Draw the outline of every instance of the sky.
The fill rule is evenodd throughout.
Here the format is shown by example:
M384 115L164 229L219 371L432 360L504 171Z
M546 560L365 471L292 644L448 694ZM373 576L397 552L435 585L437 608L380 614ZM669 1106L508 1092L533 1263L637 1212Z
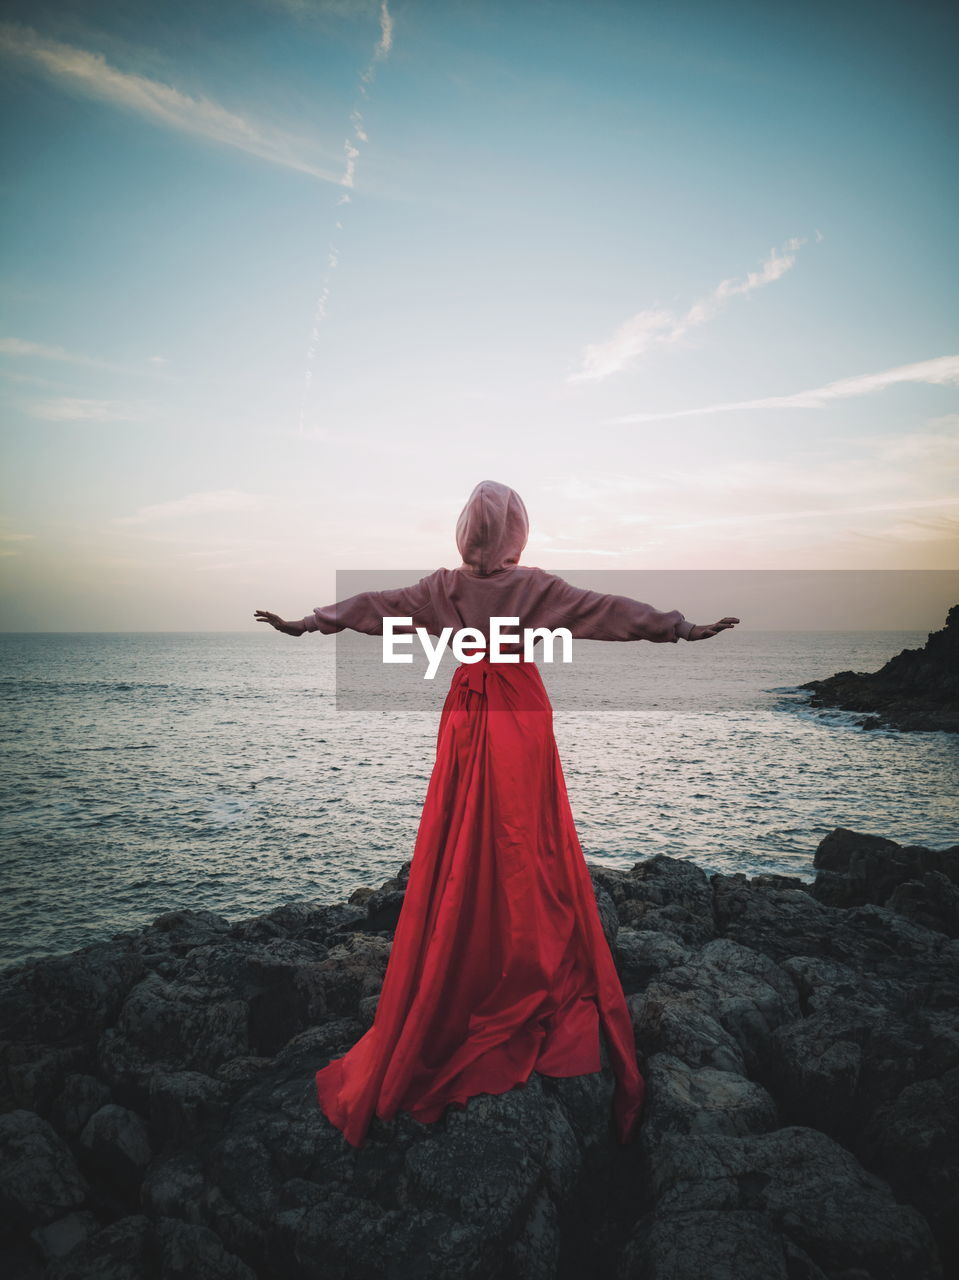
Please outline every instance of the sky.
M524 561L552 570L959 570L959 317L956 304L956 12L943 3L730 3L501 0L203 0L161 4L7 3L0 36L4 117L0 254L0 378L5 452L0 507L2 631L261 630L256 608L295 618L334 600L336 570L456 567L455 518L477 480L498 479L521 492L532 520ZM651 601L695 617L697 601Z

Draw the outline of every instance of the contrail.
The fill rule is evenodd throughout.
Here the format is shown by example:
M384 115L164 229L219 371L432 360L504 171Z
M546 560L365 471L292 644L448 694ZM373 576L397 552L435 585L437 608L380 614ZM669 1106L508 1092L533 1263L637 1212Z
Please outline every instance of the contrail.
M393 42L393 20L386 0L382 0L379 14L380 36L370 61L358 78L358 99L349 116L352 132L344 141L343 153L344 167L339 184L346 189L337 200L337 208L351 203L350 191L355 185L356 164L360 154L360 146L368 141L360 104L369 98L369 86L374 82L376 65L388 58ZM331 290L332 279L340 258L335 237L344 227L342 215L337 220L328 248L324 276L315 306L306 357L306 364L299 416L299 436L304 437L306 411L312 384L316 356Z

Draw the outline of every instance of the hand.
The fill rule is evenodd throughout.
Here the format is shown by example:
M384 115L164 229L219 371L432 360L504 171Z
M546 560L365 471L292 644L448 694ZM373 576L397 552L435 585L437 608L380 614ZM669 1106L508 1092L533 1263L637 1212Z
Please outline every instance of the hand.
M690 632L688 639L692 641L709 638L718 634L722 631L731 628L741 620L736 617L728 616L713 624L700 624L694 625Z
M255 610L255 620L266 622L279 631L292 636L301 636L306 630L300 622L287 622L276 614L263 610Z

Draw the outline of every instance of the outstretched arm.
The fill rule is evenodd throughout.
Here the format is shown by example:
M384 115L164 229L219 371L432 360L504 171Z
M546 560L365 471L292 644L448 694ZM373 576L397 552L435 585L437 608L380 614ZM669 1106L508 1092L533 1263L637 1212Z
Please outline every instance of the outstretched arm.
M411 616L414 622L408 627L395 627L397 633L414 630L416 625L425 625L431 597L428 576L409 586L379 591L364 592L328 606L316 607L302 619L287 621L265 610L255 610L255 620L267 622L283 633L298 636L308 632L318 631L328 634L348 629L372 635L381 635L383 617Z
M662 611L649 604L621 595L601 593L576 587L559 577L550 574L551 581L544 602L551 615L550 626L568 628L573 638L624 641L643 639L657 643L704 639L739 622L738 618L728 617L714 624L700 625L689 622L680 610Z

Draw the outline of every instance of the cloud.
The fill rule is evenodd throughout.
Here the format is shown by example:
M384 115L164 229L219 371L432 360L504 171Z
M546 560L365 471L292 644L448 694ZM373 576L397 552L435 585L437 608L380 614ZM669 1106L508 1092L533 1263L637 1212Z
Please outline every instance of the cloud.
M951 538L959 510L959 414L928 421L917 432L833 438L818 448L794 448L775 458L704 459L699 465L649 465L639 474L604 472L552 476L542 487L552 519L545 521L539 538L558 564L563 553L604 547L611 561L635 550L648 550L634 544L651 536L680 549L700 541L703 555L715 557L730 544L738 544L748 556L792 545L797 541L824 546L849 531L884 529L884 514L897 517L882 534L902 542L929 543Z
M345 160L344 171L340 179L341 185L350 188L354 187L355 181L356 161L360 153L358 148L354 146L351 140L347 139L344 144L344 156Z
M585 347L580 371L567 376L567 382L593 381L602 379L622 370L653 347L667 345L679 341L690 330L706 323L719 313L731 298L747 295L779 279L795 265L797 251L805 242L804 238L793 237L779 250L773 248L758 271L751 272L741 280L731 278L721 281L710 294L696 301L681 315L656 307L645 309L624 322L608 340ZM816 239L823 239L819 232Z
M0 338L0 354L23 357L34 357L80 364L94 367L107 368L115 367L107 362L89 357L72 353L62 348L23 340L15 337Z
M0 24L0 51L28 62L59 85L142 116L157 125L178 130L339 185L340 176L309 159L310 144L267 126L260 126L204 97L193 97L163 83L111 67L102 55L46 38L27 27L10 23Z
M373 54L372 60L360 77L360 91L365 94L365 86L371 83L375 76L375 64L386 59L392 50L393 40L393 19L388 7L387 0L382 0L379 11L380 37Z
M148 356L146 363L153 368L127 366L69 351L61 347L25 340L15 337L0 338L0 355L30 359L35 358L68 363L137 376L147 375L165 380L171 377L164 368L169 362L164 356ZM16 380L41 382L45 379L4 371L3 376Z
M380 7L380 23L381 33L380 40L375 49L374 56L377 60L384 60L392 50L393 38L393 19L388 7L386 0L382 0Z
M606 557L614 557L627 554L633 549L625 548L615 550L581 547L571 547L563 546L554 549L564 554L591 555ZM537 543L552 554L554 548L544 545L554 541L546 535L540 535L536 540L531 536L530 541Z
M880 533L864 533L857 530L857 537L878 541L913 544L947 541L952 542L959 542L959 518L941 517L926 520L908 519L889 525Z
M711 527L790 522L797 519L811 519L890 511L909 511L946 506L959 506L959 499L950 495L936 498L895 500L888 502L854 504L832 507L817 506L808 508L794 508L752 512L736 512L732 514L708 516L691 520L671 521L666 527L673 529L697 529Z
M22 373L8 370L0 370L0 377L10 381L14 381L34 385L42 385L46 386L50 385L50 379L35 375Z
M58 397L47 400L35 401L26 406L28 412L34 417L49 421L130 422L142 421L149 416L149 410L142 406L126 404L118 401L63 397Z
M347 18L358 17L367 17L374 13L379 6L376 0L263 0L267 7L281 9L298 18L310 18L328 15Z
M315 362L332 288L333 276L339 261L339 250L332 237L327 252L326 268L314 308L313 318L306 356L306 365L299 412L299 435L305 438L307 434L306 421L309 400L311 394ZM379 13L380 37L366 68L359 76L357 87L359 95L366 101L369 97L368 87L374 81L376 63L385 59L392 49L393 35L393 22L386 0L382 0ZM361 146L369 141L362 112L354 105L349 117L354 137L346 137L343 146L344 168L339 183L345 188L354 189L357 161L361 154ZM347 190L338 197L337 206L348 205L352 199ZM343 221L339 217L335 224L336 231L343 231Z
M746 409L783 408L821 408L836 400L868 395L900 383L922 383L934 385L959 385L959 355L941 357L896 368L878 373L850 377L832 382L817 388L786 395L734 402L726 402L690 409L659 413L630 414L605 420L611 424L619 424L652 421Z
M219 514L261 510L265 504L263 496L230 489L196 492L180 498L140 507L134 515L113 518L112 525L141 525L178 520L196 515Z
M15 532L0 532L0 543L21 542L35 539L35 535L27 533ZM18 556L20 551L14 548L0 547L0 557L4 558L9 557Z

